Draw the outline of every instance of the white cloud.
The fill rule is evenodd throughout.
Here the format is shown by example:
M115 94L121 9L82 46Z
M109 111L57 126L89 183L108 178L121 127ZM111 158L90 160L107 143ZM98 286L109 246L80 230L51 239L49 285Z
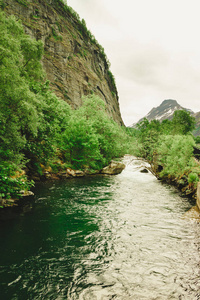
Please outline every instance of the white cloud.
M200 40L199 36L200 20L199 16L200 6L199 0L170 0L166 1L158 0L123 0L123 2L114 0L68 0L68 5L71 5L80 15L80 17L85 19L88 27L103 47L111 63L111 69L115 77L119 94L119 99L122 117L126 125L129 125L143 116L153 107L157 106L165 99L176 99L182 106L190 108L196 111L200 111L200 107L199 103L200 97Z

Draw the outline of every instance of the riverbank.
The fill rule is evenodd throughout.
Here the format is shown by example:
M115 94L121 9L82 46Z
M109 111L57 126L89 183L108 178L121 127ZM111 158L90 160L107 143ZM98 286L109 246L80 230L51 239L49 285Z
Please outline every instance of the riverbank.
M169 170L165 171L166 166L162 164L162 157L160 158L156 153L153 157L152 161L150 162L152 173L160 180L174 186L181 192L182 196L185 196L191 199L197 200L197 187L199 180L198 174L199 174L200 163L195 157L191 157L190 162L190 164L181 171L176 173L170 172ZM179 163L175 160L173 164L175 165Z
M1 221L0 232L0 287L2 299L74 299L140 299L144 300L163 299L196 299L199 292L199 247L200 243L199 224L182 218L185 212L189 210L191 206L186 198L181 198L174 188L162 183L149 173L141 173L141 164L136 159L129 163L131 157L125 157L127 165L123 172L116 176L88 176L66 180L47 181L36 185L34 199L27 202L26 211L16 208L16 216L11 219L5 219Z
M52 168L44 168L43 166L43 172L41 175L37 174L37 175L32 174L30 175L30 179L34 180L35 184L37 182L41 182L57 180L63 180L67 179L78 178L87 176L100 175L115 175L119 174L124 170L125 166L125 164L120 161L114 161L112 160L109 165L100 170L88 170L88 169L84 171L80 170L76 170L69 168L65 170L60 171L56 172L53 172ZM15 198L8 198L8 199L0 197L0 208L4 209L2 208L17 206L19 202L19 200L25 197L34 195L32 191L27 191L29 190L23 191L24 190L20 191L19 196Z
M197 183L188 183L187 177L188 179L188 177L186 173L181 175L180 177L176 177L171 175L165 176L161 176L160 174L163 169L162 165L160 165L157 161L157 157L155 158L154 156L153 162L150 162L145 159L141 157L134 157L134 159L137 159L139 163L140 162L141 162L141 166L139 167L141 172L145 172L145 170L147 170L153 174L157 179L163 182L173 186L177 188L178 191L180 191L181 195L190 198L188 199L193 199L193 201L197 201ZM194 163L195 161L198 165L200 164L194 157ZM188 173L190 172L188 169Z

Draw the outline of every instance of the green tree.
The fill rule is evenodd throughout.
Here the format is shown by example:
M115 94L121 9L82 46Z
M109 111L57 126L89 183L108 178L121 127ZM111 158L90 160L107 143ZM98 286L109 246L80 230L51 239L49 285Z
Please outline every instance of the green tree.
M0 116L0 193L5 194L5 187L7 183L7 192L9 189L8 178L12 178L16 172L20 173L27 163L32 169L37 168L40 164L45 162L55 154L57 145L59 139L58 134L66 129L67 120L70 113L69 105L55 96L49 89L49 84L44 79L44 72L40 61L42 56L43 50L42 42L32 39L24 33L22 25L12 16L7 18L3 13L0 13ZM16 185L16 193L18 193L20 182L12 180L12 188L11 192L14 197L14 182Z
M184 135L190 132L195 129L195 126L196 122L194 117L192 117L190 113L184 110L177 110L176 112L175 110L172 121L172 125L173 129L172 128L173 133L178 134L184 134Z
M127 137L125 130L111 120L106 112L105 103L97 96L93 95L84 98L83 105L72 114L66 130L63 134L61 150L64 154L64 160L70 160L72 166L79 168L89 167L95 169L100 169L104 166L109 163L111 159L122 156L125 152Z
M22 25L12 16L8 18L2 13L0 13L0 126L0 196L7 197L19 195L20 190L29 187L29 182L21 169L27 167L30 173L36 172L42 174L42 164L47 166L52 162L59 161L65 164L71 164L71 167L100 169L108 163L113 158L121 156L125 153L127 142L127 137L125 129L120 127L112 120L108 116L103 100L94 95L83 99L83 106L73 112L67 103L55 96L49 89L49 82L45 80L45 75L41 64L41 60L43 52L43 47L42 43L31 38L24 33Z
M193 137L189 135L183 136L185 135L165 135L167 136L162 136L160 140L160 144L157 150L158 155L159 159L159 163L162 165L163 169L160 175L166 177L164 176L169 176L178 177L184 174L185 171L190 163L190 161L193 155L193 147L195 143Z
M157 120L152 120L150 123L145 117L137 126L137 127L139 131L140 154L140 155L146 159L150 162L153 160L153 155L156 150L157 145L159 140L159 138L161 131L161 125L159 121Z
M164 119L161 123L161 130L162 134L167 135L167 134L171 135L172 133L172 127L173 129L172 122L170 120L166 119Z
M95 133L98 137L99 145L100 152L103 158L102 162L104 165L110 162L111 159L122 156L125 152L126 147L127 137L125 130L125 128L119 126L108 116L105 105L104 101L94 94L83 99L83 105L80 109L81 115L85 115L88 120L92 126Z
M76 113L70 120L67 128L62 136L62 142L61 149L64 154L64 161L70 162L71 166L78 169L87 168L94 168L92 169L98 168L97 163L101 158L100 155L98 138L93 129L91 125L84 116L80 116L76 117Z
M36 57L40 59L42 54L41 43L34 40L30 41L30 38L24 34L22 26L13 16L6 18L4 14L0 12L0 29L1 33L0 40L0 112L1 116L0 127L0 138L1 144L17 153L26 144L26 137L28 134L37 135L39 120L38 111L41 111L41 104L34 93L30 90L29 83L30 79L35 80L41 77L42 71L42 67L36 59ZM28 42L26 44L26 38Z

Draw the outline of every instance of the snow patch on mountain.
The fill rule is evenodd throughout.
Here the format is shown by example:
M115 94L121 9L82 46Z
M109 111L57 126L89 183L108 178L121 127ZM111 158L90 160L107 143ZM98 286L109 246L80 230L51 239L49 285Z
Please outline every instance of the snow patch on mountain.
M129 127L134 127L145 118L149 120L149 121L154 120L158 120L162 122L165 119L172 119L173 115L176 110L184 110L188 111L192 114L194 114L194 112L189 109L182 107L176 100L168 99L169 100L165 100L157 107L152 108L150 112L143 118L138 121L138 122L133 124Z

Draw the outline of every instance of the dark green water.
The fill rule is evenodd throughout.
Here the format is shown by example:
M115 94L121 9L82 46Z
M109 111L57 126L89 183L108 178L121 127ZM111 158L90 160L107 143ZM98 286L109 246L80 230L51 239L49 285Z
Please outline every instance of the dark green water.
M118 299L122 300L177 299L200 299L200 225L194 221L182 219L183 215L191 206L187 200L179 197L173 188L162 184L150 174L141 174L137 168L138 161L129 162L127 158L128 166L120 175L109 177L103 177L99 176L38 185L35 191L35 197L31 202L31 206L27 205L16 214L1 214L0 229L0 299L84 299L89 300Z

